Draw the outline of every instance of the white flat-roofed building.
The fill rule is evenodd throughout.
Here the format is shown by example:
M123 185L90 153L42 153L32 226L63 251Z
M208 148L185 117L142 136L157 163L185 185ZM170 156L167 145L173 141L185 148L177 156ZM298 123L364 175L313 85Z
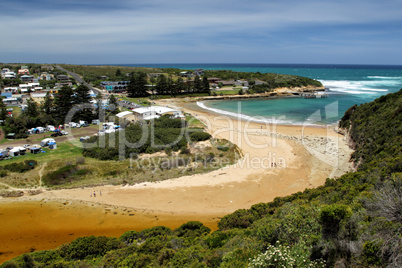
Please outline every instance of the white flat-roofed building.
M158 106L153 106L149 107L145 107L133 109L135 120L149 120L153 119L158 118L163 115L170 115L174 117L180 117L181 119L182 115L181 112L168 107Z
M148 108L143 107L141 108L136 108L132 110L136 121L143 120L149 120L157 118L161 117L160 116L156 114L155 110L149 109L153 107L146 107Z
M16 73L12 71L5 71L7 72L2 72L2 78L5 79L15 79L16 77Z
M3 103L6 105L17 105L18 103L18 99L13 97L14 98L9 98L3 99Z
M5 89L4 87L4 92L8 92L17 93L18 91L18 87L6 87Z
M125 119L125 120L133 122L136 118L135 119L134 112L132 111L125 111L121 112L117 114L116 113L116 117Z
M33 87L31 88L35 87L39 87L40 85L40 83L28 83L28 87Z

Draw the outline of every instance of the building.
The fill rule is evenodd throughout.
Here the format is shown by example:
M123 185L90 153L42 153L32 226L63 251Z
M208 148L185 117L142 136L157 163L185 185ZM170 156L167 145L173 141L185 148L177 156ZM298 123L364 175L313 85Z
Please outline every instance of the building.
M56 83L55 86L59 88L64 87L62 86L67 86L72 87L73 86L72 82L65 82L61 83Z
M70 80L68 75L57 75L56 78L58 81L63 81L61 82L68 81Z
M152 108L150 107L143 107L139 108L136 108L131 111L133 111L134 119L135 121L148 120L149 120L161 117L160 116L156 114L155 110L149 108Z
M195 70L194 71L194 75L203 76L204 74L204 70L202 69L197 69Z
M3 79L15 79L16 77L16 73L12 71L6 71L4 72L2 71L1 75Z
M183 77L193 77L193 73L189 71L182 71L181 73L180 71L180 76Z
M22 75L20 78L21 81L24 82L33 82L34 78L33 76L29 75Z
M181 112L167 107L159 106L152 106L150 107L144 107L133 109L134 120L136 121L143 120L149 120L157 118L164 115L170 115L171 117L178 118L184 118L184 117Z
M49 81L54 79L54 75L53 74L43 73L39 76L39 80L42 80Z
M19 103L17 98L13 97L11 98L9 98L3 99L3 103L8 106L14 106L19 104L17 103Z
M18 87L6 87L5 89L4 87L4 92L6 92L17 93L18 91Z
M54 69L54 67L50 65L43 65L42 67L41 65L41 70L49 70L50 71Z
M29 75L30 74L29 69L25 68L22 68L18 70L18 75Z
M160 76L161 75L163 74L161 73L148 73L147 75L150 79L152 77L156 78Z
M119 93L123 92L127 90L127 85L131 82L129 81L118 81L114 82L110 81L101 81L100 84L101 87L109 92L118 93Z
M10 98L12 97L12 92L3 92L2 94L1 92L1 97Z
M124 120L132 122L136 121L136 117L134 116L134 112L132 111L124 111L122 112L121 112L117 114L116 113L116 117L126 119Z
M43 104L45 101L45 100L47 93L31 93L30 96L35 102L39 104Z

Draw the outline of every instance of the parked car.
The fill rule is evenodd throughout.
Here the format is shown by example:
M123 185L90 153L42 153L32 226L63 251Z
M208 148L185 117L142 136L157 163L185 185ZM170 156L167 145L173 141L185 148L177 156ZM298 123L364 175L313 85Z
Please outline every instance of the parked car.
M51 137L56 137L64 135L62 133L58 131L58 132L53 133L52 132Z
M28 144L23 145L24 148L29 148L31 146Z

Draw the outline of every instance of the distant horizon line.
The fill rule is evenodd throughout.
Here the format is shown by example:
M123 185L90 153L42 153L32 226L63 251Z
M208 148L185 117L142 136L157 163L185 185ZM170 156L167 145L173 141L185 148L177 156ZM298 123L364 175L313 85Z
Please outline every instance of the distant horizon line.
M140 65L261 65L284 66L289 65L298 66L308 65L311 66L372 66L370 67L377 66L402 67L402 65L392 64L370 64L348 63L79 63L52 63L46 62L48 63L42 62L0 62L0 64L51 64L58 65L56 64L75 65L100 66L120 66L133 65L137 65L141 67Z

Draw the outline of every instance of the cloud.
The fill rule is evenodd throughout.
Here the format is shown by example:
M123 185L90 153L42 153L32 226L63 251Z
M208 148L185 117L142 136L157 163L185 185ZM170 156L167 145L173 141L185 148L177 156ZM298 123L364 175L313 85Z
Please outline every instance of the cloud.
M348 1L320 1L316 0L296 1L263 0L233 1L226 0L218 1L205 0L197 2L172 0L168 1L121 0L113 1L80 1L76 0L66 1L35 0L29 1L16 0L0 3L0 14L8 27L1 27L0 33L4 37L0 41L0 49L14 54L22 51L34 54L87 54L89 60L97 55L126 55L126 61L130 56L171 53L172 62L181 53L192 53L222 55L241 53L252 56L251 49L258 53L266 52L266 48L276 49L297 42L308 46L329 44L319 39L331 39L330 35L337 36L337 44L342 40L356 41L359 37L366 42L380 31L385 43L389 37L396 43L402 40L395 37L396 28L387 25L401 25L402 3L391 0L385 2L356 0ZM383 25L383 29L376 29L376 34L371 29L374 25Z

